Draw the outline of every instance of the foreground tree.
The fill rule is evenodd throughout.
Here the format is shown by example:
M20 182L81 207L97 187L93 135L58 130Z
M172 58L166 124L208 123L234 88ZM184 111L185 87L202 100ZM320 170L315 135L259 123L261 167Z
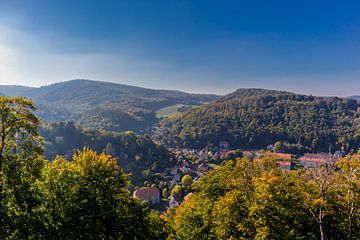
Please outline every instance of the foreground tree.
M302 202L318 225L321 240L327 239L326 219L331 219L334 215L334 210L335 191L338 187L338 183L334 180L335 166L332 164L324 166L307 170L300 178L298 182L299 183L298 187L299 193L302 197Z
M340 209L342 213L342 222L341 226L345 230L347 239L356 239L360 238L359 231L360 230L359 226L360 218L359 214L360 202L360 155L355 155L351 156L349 155L344 158L340 159L337 164L339 170L336 175L336 180L339 185L337 197L337 201L339 205Z
M339 160L337 164L290 172L279 169L275 159L269 155L252 161L245 158L234 161L227 161L225 165L213 171L193 183L192 189L196 191L177 208L169 210L166 216L167 224L170 231L169 239L359 239L360 213L360 156L355 154Z
M40 121L34 114L35 108L32 101L21 98L0 97L0 219L0 238L26 238L31 234L31 231L40 231L41 224L38 221L38 215L34 214L41 200L37 190L33 187L33 183L40 177L41 170L44 162L41 158L43 153L42 144L42 140L38 133L38 129L40 125Z
M138 202L131 197L127 187L129 183L127 176L122 172L116 163L116 160L109 155L103 154L98 155L93 151L86 148L82 151L78 151L73 157L73 161L70 162L60 158L47 165L44 171L44 181L40 183L44 193L45 205L45 216L47 220L48 239L159 239L162 235L161 229L161 220L155 218L153 212L150 216L144 207ZM156 226L158 222L160 226Z

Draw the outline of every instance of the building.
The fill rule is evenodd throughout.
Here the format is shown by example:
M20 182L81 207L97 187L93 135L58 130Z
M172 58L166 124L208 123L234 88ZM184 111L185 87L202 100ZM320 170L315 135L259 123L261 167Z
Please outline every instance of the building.
M339 156L326 153L305 153L304 156L299 159L301 164L306 168L310 168L324 165L327 163L335 162L339 160Z
M284 161L291 161L292 157L292 156L291 154L283 153L274 153L276 156L280 158Z
M168 199L169 202L168 207L170 208L179 206L179 202L177 202L173 196L170 196Z
M220 141L219 147L220 157L220 158L224 158L228 152L229 150L229 145L227 141Z
M208 164L204 163L201 163L199 166L199 171L204 172L202 173L206 173L208 170Z
M220 144L220 149L228 150L229 149L229 145L227 141L220 141L219 146Z
M184 163L182 163L179 168L179 169L183 174L187 174L191 172L191 169Z
M177 185L175 184L180 184L181 182L182 174L178 173L174 175L172 179L172 184Z
M170 173L172 175L176 175L178 172L178 167L176 166L172 167L171 166Z
M291 162L289 161L278 161L278 165L280 169L284 169L290 171L291 169Z
M145 188L141 188L135 191L134 190L133 197L139 198L142 201L148 201L152 204L155 204L160 202L160 192L158 188L154 187L143 187Z
M302 156L304 157L300 157L300 159L299 159L302 166L303 164L304 168L311 168L321 166L326 164L327 162L327 160L323 158L313 158Z

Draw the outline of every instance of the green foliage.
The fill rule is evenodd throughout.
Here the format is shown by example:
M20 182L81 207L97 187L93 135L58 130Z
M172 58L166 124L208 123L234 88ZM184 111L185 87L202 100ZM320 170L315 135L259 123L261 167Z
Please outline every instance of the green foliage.
M37 131L41 123L33 113L35 109L31 101L23 98L16 98L0 97L0 239L19 239L28 238L35 231L41 231L41 227L38 223L40 217L36 214L36 210L40 203L41 199L37 190L32 185L40 176L42 167L44 163L41 159L42 151L42 140Z
M266 156L258 160L251 160L244 158L233 161L227 161L225 165L211 172L194 183L193 187L196 191L190 196L177 208L169 210L165 218L169 229L169 239L359 239L360 205L360 155L350 155L340 160L337 164L312 169L288 172L278 168L275 156Z
M131 178L132 182L136 185L141 185L145 180L153 182L157 179L156 173L162 173L164 169L171 166L172 154L164 147L154 143L148 136L139 136L130 131L120 133L103 131L99 131L91 129L84 129L78 126L75 126L73 122L62 123L52 123L45 125L41 128L40 133L45 138L45 155L47 159L52 159L59 155L64 156L69 159L76 149L81 149L86 146L98 152L104 152L117 158L117 163L127 172L132 173ZM145 170L147 174L142 174Z
M194 105L192 105L177 104L170 106L159 109L156 113L157 118L164 118L174 116L179 113L182 112L184 112L194 107L198 107Z
M175 117L164 121L163 124L169 128L173 134L181 138L185 146L202 148L208 145L218 146L219 141L228 141L232 148L263 148L278 141L287 142L285 146L276 146L293 153L300 153L306 150L328 151L330 147L337 149L343 148L348 151L358 149L360 145L360 130L359 104L356 100L335 98L325 98L293 94L285 92L256 89L240 89L235 92L224 97L210 104L193 109Z
M83 151L79 151L73 157L73 161L69 162L64 159L59 158L48 164L44 170L44 180L39 183L44 195L44 214L48 236L45 238L58 239L91 239L95 237L102 239L145 239L151 231L150 224L145 210L140 204L130 197L130 194L126 187L129 183L126 175L120 171L115 159L108 155L102 154L98 156L95 152L85 148ZM160 230L156 230L154 234L159 234ZM155 219L153 215L151 219Z
M181 178L183 179L181 180L183 188L189 188L191 185L193 181L191 176L189 175L185 175Z
M182 187L180 185L176 185L176 187L175 185L171 191L171 195L178 199L181 198L182 194Z

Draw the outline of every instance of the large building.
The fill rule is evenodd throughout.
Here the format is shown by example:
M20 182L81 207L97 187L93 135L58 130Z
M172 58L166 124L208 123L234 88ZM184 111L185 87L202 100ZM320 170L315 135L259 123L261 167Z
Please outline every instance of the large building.
M323 165L327 164L325 163L329 163L336 162L339 158L339 156L326 153L305 153L304 156L299 159L301 164L306 168L311 168Z
M155 187L145 187L137 190L133 193L133 196L138 198L142 201L148 201L152 204L155 204L160 202L160 190Z

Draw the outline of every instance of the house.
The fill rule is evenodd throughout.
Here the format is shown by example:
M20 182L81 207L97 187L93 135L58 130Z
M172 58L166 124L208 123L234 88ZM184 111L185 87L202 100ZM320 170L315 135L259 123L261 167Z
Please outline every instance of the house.
M174 185L181 183L181 181L182 175L179 173L178 173L174 175L172 181Z
M306 153L305 152L304 157L311 158L318 158L323 159L327 161L336 161L340 158L339 157L338 155L334 155L327 153Z
M334 155L340 157L338 158L345 157L346 153L343 151L336 151L334 154Z
M229 149L229 145L227 141L220 141L219 145L221 150L222 149L228 150Z
M290 171L291 169L291 162L289 161L278 161L277 164L278 162L278 166L280 169L284 169Z
M173 196L171 196L167 199L169 200L169 204L168 207L170 208L179 206L179 204L175 199Z
M220 154L220 157L221 159L225 157L229 150L229 145L227 141L221 141L219 145L220 146L219 150Z
M145 188L141 188L135 191L134 190L133 197L139 198L142 201L148 201L152 204L155 204L160 202L160 192L158 188L154 187L143 187Z
M301 164L306 168L311 168L319 166L324 165L327 163L336 162L339 158L339 156L325 153L305 153L304 156L299 159Z
M272 145L268 145L267 148L267 150L274 151L275 151L275 149L274 145L270 144Z
M291 154L283 153L274 153L276 156L280 158L284 161L290 161L292 159L292 155Z
M182 173L185 174L190 173L191 169L187 166L185 165L187 164L183 163L179 166L181 167L179 168Z
M263 156L263 153L256 151L243 151L243 156L248 158L252 160L256 160Z
M253 152L249 151L243 151L243 156L249 158L254 155L255 155Z
M198 168L199 168L199 171L205 173L208 171L208 164L204 163L201 163Z
M313 158L302 156L304 157L300 157L300 162L304 167L305 168L311 168L324 165L327 163L327 160L323 158Z
M176 166L172 167L171 166L170 173L172 175L176 175L178 172L178 167Z

